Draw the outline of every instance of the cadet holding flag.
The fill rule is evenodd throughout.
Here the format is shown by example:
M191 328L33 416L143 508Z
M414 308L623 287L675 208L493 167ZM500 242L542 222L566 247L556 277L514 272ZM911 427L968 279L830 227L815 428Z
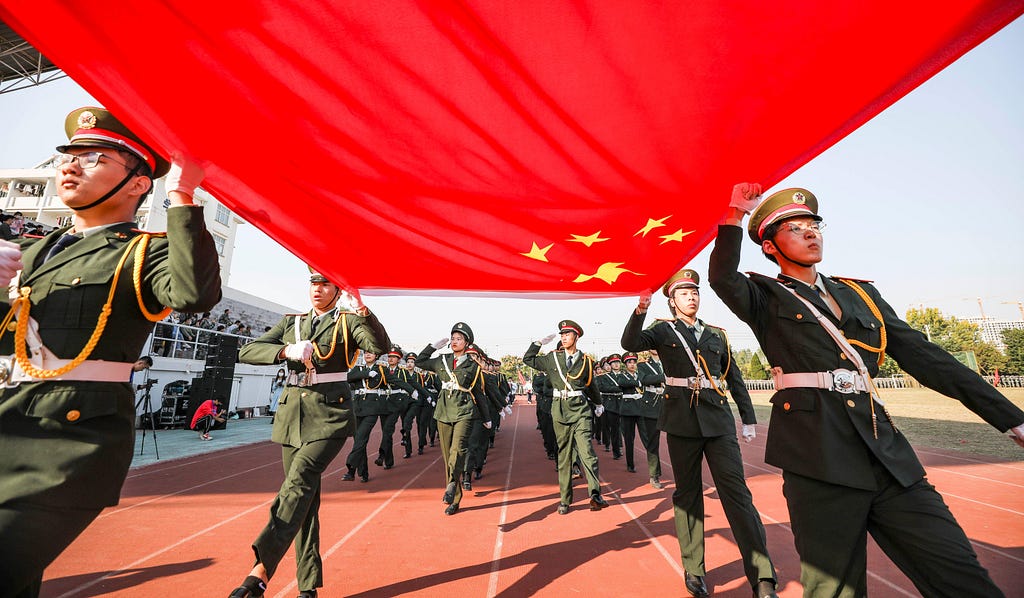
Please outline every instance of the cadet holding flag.
M925 479L925 471L909 443L885 411L872 381L887 353L923 385L954 398L1002 432L1012 430L1012 439L1024 447L1024 413L977 375L900 319L871 284L857 279L821 276L816 269L823 257L823 224L816 197L809 190L796 188L776 192L760 203L760 185L744 183L735 185L729 212L720 227L708 270L711 286L728 307L751 327L771 365L775 390L765 461L781 468L805 596L862 596L866 594L866 537L868 532L924 596L1003 596L979 562L970 542L933 486ZM738 272L743 216L752 212L746 231L762 252L782 270L778 278Z
M594 379L595 373L592 359L577 349L577 341L583 334L582 326L571 320L564 320L559 323L560 349L544 355L539 355L540 348L555 338L555 333L532 343L523 356L523 364L546 373L553 389L551 413L557 447L558 476L560 491L559 514L568 514L573 499L572 468L574 457L577 453L588 482L590 510L597 511L609 505L601 495L597 457L591 443L591 402L597 405L595 411L599 417L604 410L601 404L601 395Z
M272 441L281 444L285 478L270 509L270 520L252 544L256 564L240 586L230 594L231 598L260 597L294 539L298 587L303 598L313 598L323 583L321 558L319 552L319 518L321 476L341 450L347 438L355 432L356 420L353 408L353 393L348 381L349 370L355 363L359 349L379 355L390 345L388 335L376 317L354 297L349 298L357 304L354 311L343 310L338 301L347 294L321 274L311 269L309 295L313 308L305 314L287 315L269 331L240 350L239 362L257 365L286 363L289 373L272 429Z
M650 304L650 295L643 296L627 323L621 339L624 349L658 351L663 361L666 387L658 428L665 431L676 488L672 495L676 531L685 572L685 587L690 594L698 598L710 596L705 582L704 519L704 488L701 473L701 460L706 459L744 565L744 570L756 598L775 598L776 573L767 551L765 531L745 481L742 458L736 436L736 424L727 400L725 380L743 421L742 434L747 442L754 437L755 412L743 380L733 361L725 331L700 321L697 317L700 301L698 273L686 268L672 277L662 286L674 319L660 321L644 331L643 323Z
M64 121L69 142L56 148L56 191L62 203L75 213L74 224L41 238L0 241L0 283L12 290L0 351L0 403L0 593L4 596L38 596L44 569L106 508L116 504L132 458L135 415L131 370L156 322L173 310L200 312L211 309L221 298L218 257L212 237L205 227L202 207L193 204L192 197L204 171L180 156L172 166L105 109L89 107L72 111ZM167 233L146 233L135 228L136 211L153 188L153 180L167 174Z

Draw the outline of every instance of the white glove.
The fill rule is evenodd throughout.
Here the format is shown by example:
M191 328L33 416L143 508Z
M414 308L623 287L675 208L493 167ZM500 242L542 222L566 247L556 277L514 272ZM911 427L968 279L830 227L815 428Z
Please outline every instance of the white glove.
M506 415L510 415L512 414L512 410L511 406L507 406L503 409L503 413Z
M604 413L605 409L603 405L597 405L594 410L595 416L600 418L603 413Z
M537 343L542 346L543 346L551 342L558 334L553 333L539 340L535 341Z
M373 378L374 378L378 375L378 371L375 369L371 369L369 373L368 372L368 377Z
M449 337L447 336L437 340L431 344L431 347L436 350L439 350L445 347L449 342Z
M411 395L411 396L413 400L417 400L419 395L418 392L419 391L414 390Z
M360 315L365 315L364 312L368 311L362 301L358 291L350 291L346 289L340 289L339 300L346 305L348 305L351 309L353 311Z
M4 240L0 240L0 284L5 287L8 285L18 271L22 269L21 250L19 246L12 242Z
M737 209L749 214L756 208L760 201L761 188L760 184L754 183L739 183L734 186L729 206Z
M502 411L499 411L500 419L503 421L506 417L506 413L504 410L500 410Z
M177 153L172 155L172 165L164 180L165 189L168 193L175 191L191 197L193 196L196 189L202 181L205 174L203 169L197 164L190 161L181 154Z
M752 439L756 437L755 426L751 424L742 424L741 434L745 442L749 443Z
M286 345L284 352L285 359L301 362L306 362L311 359L313 352L313 345L311 341L307 340L303 340L296 343Z
M491 429L493 424L492 423L491 421L487 421L483 422L484 429Z

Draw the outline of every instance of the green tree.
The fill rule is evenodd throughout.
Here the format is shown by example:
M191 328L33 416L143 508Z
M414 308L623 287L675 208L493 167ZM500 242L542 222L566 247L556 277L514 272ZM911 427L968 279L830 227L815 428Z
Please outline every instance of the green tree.
M926 334L932 342L949 352L972 350L975 344L981 342L979 329L977 325L959 320L954 317L943 316L942 312L936 308L926 308L922 309L909 309L906 313L906 321L914 328Z
M759 350L753 353L746 370L743 371L744 377L750 380L768 380L770 377L767 361L762 352Z
M1008 329L1002 331L1002 335L1006 349L1005 353L1007 360L1004 371L1000 369L1001 373L1009 375L1024 375L1024 329Z
M901 373L901 369L894 359L891 356L887 355L884 361L879 367L879 372L877 377L884 378L896 377Z
M979 368L983 375L993 375L997 369L1003 371L1008 360L1007 356L1000 352L997 346L991 343L983 342L978 342L966 350L974 350Z

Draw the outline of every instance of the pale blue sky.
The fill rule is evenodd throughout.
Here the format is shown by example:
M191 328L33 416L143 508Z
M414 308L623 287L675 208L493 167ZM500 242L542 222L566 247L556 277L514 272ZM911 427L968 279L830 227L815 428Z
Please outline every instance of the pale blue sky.
M775 187L800 186L814 190L829 226L825 234L825 256L821 273L872 279L898 314L922 303L959 317L979 317L979 296L987 317L1021 319L1016 302L1024 301L1024 148L1024 20L1019 19ZM617 350L617 340L636 299L564 300L493 299L470 297L365 297L396 341L413 351L447 333L454 321L468 321L485 349L494 354L522 353L531 340L553 332L559 318L573 318L585 328L582 348L602 354ZM1 96L0 168L27 167L46 158L63 136L63 118L72 109L95 101L68 79ZM240 228L229 286L299 309L307 308L307 275L301 263L248 224ZM701 317L728 329L736 347L756 347L750 331L730 314L705 285ZM752 243L747 243L740 270L776 272ZM710 248L696 257L689 266L705 274ZM663 302L657 299L650 318L668 315Z

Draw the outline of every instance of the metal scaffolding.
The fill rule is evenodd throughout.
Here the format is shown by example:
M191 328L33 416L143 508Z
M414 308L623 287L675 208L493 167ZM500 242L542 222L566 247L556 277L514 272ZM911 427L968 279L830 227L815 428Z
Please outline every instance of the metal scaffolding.
M0 22L0 94L11 92L39 85L68 76L9 27L6 23Z

